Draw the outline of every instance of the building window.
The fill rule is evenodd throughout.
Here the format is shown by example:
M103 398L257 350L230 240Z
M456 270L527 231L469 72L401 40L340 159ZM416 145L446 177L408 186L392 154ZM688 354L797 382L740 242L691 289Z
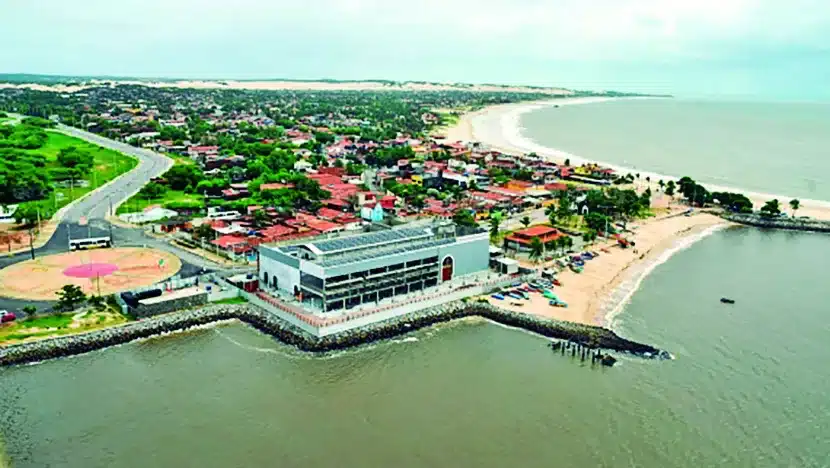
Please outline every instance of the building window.
M442 281L447 281L451 280L453 276L454 262L453 257L448 256L443 259L442 263L441 274Z

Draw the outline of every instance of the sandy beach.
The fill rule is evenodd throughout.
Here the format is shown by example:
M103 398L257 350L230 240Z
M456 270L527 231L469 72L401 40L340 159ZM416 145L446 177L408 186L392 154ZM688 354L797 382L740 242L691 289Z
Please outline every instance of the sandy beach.
M678 209L669 214L628 225L633 232L625 236L636 243L634 248L623 249L612 243L599 242L588 249L599 252L599 257L586 262L584 270L581 274L566 269L556 276L563 285L554 288L554 293L562 300L568 304L568 308L552 307L541 294L531 294L530 301L517 301L488 299L495 305L513 310L574 322L595 325L610 326L616 314L639 285L640 281L654 268L673 254L721 228L730 224L716 216L701 212L687 217ZM512 302L524 304L515 307ZM537 266L526 263L527 268Z
M673 205L671 214L633 223L630 238L636 242L636 248L622 249L614 245L595 245L591 249L600 252L601 256L586 263L584 273L578 274L566 269L558 276L563 285L554 289L558 297L568 304L567 308L550 307L546 298L534 293L530 301L520 301L525 305L513 307L510 300L501 301L490 298L491 302L502 307L574 322L612 327L613 320L647 274L677 251L730 224L716 216L699 212L689 217L678 215L688 208L660 193L656 181L680 178L644 172L595 161L590 161L573 154L536 144L521 134L520 118L522 114L545 106L556 105L560 106L588 104L609 101L615 98L565 98L552 101L542 101L494 106L461 116L455 126L442 130L448 141L477 141L508 154L536 153L558 163L570 158L571 165L596 162L621 172L639 172L641 177L635 185L639 192L649 186L655 195L652 199L652 207L664 211ZM740 192L748 196L758 210L766 201L777 198L785 209L789 196L750 192L735 188L705 184L709 190ZM819 219L830 219L830 202L802 199L798 214ZM651 183L644 182L646 177L650 177Z
M475 141L483 143L499 151L509 154L522 154L532 152L561 164L568 158L573 166L585 163L598 163L622 173L639 173L642 179L649 177L652 181L678 179L683 175L668 175L636 170L600 161L588 160L575 154L539 145L522 135L520 120L522 114L544 107L554 105L562 106L592 104L623 99L656 99L648 98L573 97L550 100L492 106L478 111L462 115L455 125L442 131L448 141ZM703 184L709 191L724 191L744 193L758 209L769 200L778 199L784 208L789 199L799 198L801 203L797 215L830 220L830 201L804 199L787 195L748 191L739 188L708 184ZM652 183L652 192L658 186Z

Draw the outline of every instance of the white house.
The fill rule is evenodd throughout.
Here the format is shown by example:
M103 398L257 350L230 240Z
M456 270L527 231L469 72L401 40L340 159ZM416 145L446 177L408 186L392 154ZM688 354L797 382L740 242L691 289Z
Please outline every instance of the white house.
M15 223L14 215L17 210L18 205L8 205L6 206L0 205L0 223L6 224Z

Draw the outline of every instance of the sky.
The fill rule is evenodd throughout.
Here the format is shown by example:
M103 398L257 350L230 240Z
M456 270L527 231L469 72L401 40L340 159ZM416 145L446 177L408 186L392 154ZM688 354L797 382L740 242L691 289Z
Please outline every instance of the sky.
M248 79L376 79L543 85L581 89L656 92L694 97L725 96L796 100L830 99L830 0L290 0L1 0L0 28L5 39L0 48L0 73L27 73L153 77Z

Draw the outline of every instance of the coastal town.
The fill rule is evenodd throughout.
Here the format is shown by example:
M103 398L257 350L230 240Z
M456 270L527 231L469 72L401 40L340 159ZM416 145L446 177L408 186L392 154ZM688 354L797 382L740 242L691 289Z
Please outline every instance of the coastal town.
M710 192L692 179L659 180L590 163L576 164L532 153L505 152L483 142L447 138L467 113L492 105L580 96L536 91L268 91L172 88L109 84L62 92L14 88L0 90L2 152L6 156L2 243L11 256L0 276L4 296L12 297L4 311L0 340L11 344L109 327L215 303L260 307L306 335L322 339L472 299L508 313L607 328L620 304L609 299L631 268L674 246L678 239L724 225L723 218L698 212L709 206L736 213L753 213L753 202L739 193ZM76 198L72 192L86 186L90 194L109 180L131 171L136 162L118 152L108 177L93 181L106 159L94 157L81 140L56 149L56 163L32 156L68 131L84 140L122 145L140 159L148 154L165 162L162 170L107 196L93 211L64 226L70 242L39 261L34 245L53 244L62 213ZM783 212L777 201L761 208L768 219ZM130 242L118 239L120 233L132 232ZM43 306L19 306L23 299Z

